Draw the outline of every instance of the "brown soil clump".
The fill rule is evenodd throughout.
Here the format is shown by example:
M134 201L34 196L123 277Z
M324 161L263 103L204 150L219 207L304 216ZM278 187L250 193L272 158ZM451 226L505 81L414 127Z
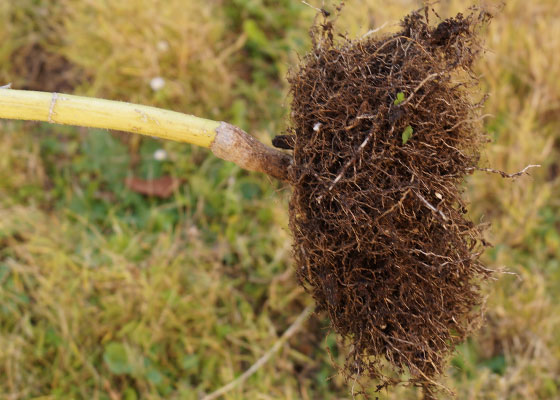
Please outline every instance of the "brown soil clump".
M401 31L389 36L351 40L336 34L326 16L313 30L313 49L289 78L292 94L292 138L278 138L279 146L293 148L294 162L290 175L294 187L290 218L298 278L313 295L320 309L328 313L334 330L350 343L347 361L342 372L349 378L369 377L380 381L380 388L400 382L399 375L409 371L409 383L423 386L429 396L438 387L437 378L443 373L450 353L476 326L480 317L480 283L490 275L478 259L485 245L480 228L466 218L466 203L461 197L463 178L477 167L480 148L487 141L482 133L479 115L481 103L471 100L477 82L470 68L482 49L476 35L477 27L489 19L488 14L473 9L468 16L458 15L431 27L427 9L422 13L414 13L403 19Z

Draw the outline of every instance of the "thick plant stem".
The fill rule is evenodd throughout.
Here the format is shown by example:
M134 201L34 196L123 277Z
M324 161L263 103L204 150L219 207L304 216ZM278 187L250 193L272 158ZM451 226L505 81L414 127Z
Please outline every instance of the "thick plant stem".
M287 180L287 170L292 161L290 156L277 150L267 147L242 130L230 124L205 119L181 113L143 105L56 93L0 89L0 118L11 119L43 121L51 123L117 130L188 143L211 149L216 156L235 163L243 168L268 174L282 180Z
M56 93L52 93L4 89L0 91L0 118L34 120L69 125L118 130L189 143L204 147L209 147L215 136L215 130L221 123L176 112L145 106L121 102Z
M266 146L250 135L241 129L228 123L222 122L216 130L216 136L210 147L214 155L225 160L231 161L243 168L249 170L263 172L278 179L288 181L288 170L292 162L292 157L287 154Z

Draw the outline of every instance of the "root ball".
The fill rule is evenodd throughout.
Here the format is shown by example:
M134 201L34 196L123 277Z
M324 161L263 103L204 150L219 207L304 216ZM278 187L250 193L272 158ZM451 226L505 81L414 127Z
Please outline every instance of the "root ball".
M477 325L481 300L479 285L489 274L478 258L485 245L481 228L467 218L465 201L461 197L464 178L477 166L481 146L487 141L481 130L480 116L481 100L473 100L477 82L470 68L481 51L475 28L489 19L488 14L473 9L467 17L460 14L431 27L427 10L404 17L400 32L379 38L339 39L327 17L312 30L313 48L289 78L293 95L291 125L293 139L282 138L293 147L294 163L289 175L294 187L290 210L290 222L294 237L294 250L299 280L312 294L320 309L328 313L333 329L350 343L343 372L347 378L366 377L380 380L380 387L398 383L403 372L410 373L409 383L423 385L429 393L437 386L437 377L444 372L446 360L456 344L462 341Z

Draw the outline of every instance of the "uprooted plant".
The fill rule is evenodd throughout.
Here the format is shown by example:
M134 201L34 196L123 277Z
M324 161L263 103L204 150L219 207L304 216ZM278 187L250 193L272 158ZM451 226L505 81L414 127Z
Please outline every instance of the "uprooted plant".
M319 309L328 313L333 329L350 343L347 360L341 371L348 379L372 378L380 381L378 389L401 382L402 373L409 371L408 383L420 385L430 397L442 386L438 382L452 349L477 327L480 321L480 285L491 275L478 258L486 245L480 227L468 219L465 201L461 197L464 177L477 169L481 147L487 141L482 131L480 112L484 98L476 99L477 80L471 68L482 50L476 31L491 18L485 11L472 9L469 14L443 20L436 26L430 26L428 8L405 17L398 34L352 40L337 34L326 11L312 30L313 48L289 77L292 95L291 134L278 136L272 143L293 152L293 156L265 146L233 125L138 105L68 95L0 89L0 117L115 129L182 141L210 148L216 155L251 170L261 171L293 185L293 195L290 205L290 224L293 234L297 276L314 297Z

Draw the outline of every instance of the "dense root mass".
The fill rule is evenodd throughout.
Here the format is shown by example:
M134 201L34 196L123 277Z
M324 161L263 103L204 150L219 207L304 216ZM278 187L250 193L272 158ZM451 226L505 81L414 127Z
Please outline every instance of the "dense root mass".
M289 78L293 95L292 112L292 138L280 138L294 148L294 166L290 172L294 190L291 206L291 220L298 277L330 317L333 329L351 343L344 371L347 377L367 377L378 379L381 387L399 382L399 375L408 371L410 383L422 385L431 393L453 347L474 329L479 318L480 284L489 274L478 259L484 244L480 228L466 218L466 205L461 196L463 179L477 166L480 148L484 142L479 115L480 103L472 100L472 88L477 84L470 67L482 49L476 38L476 27L488 19L488 15L477 11L446 20L433 27L429 24L427 9L425 14L413 13L405 18L400 33L385 37L335 41L331 23L326 19L313 30L314 47Z

